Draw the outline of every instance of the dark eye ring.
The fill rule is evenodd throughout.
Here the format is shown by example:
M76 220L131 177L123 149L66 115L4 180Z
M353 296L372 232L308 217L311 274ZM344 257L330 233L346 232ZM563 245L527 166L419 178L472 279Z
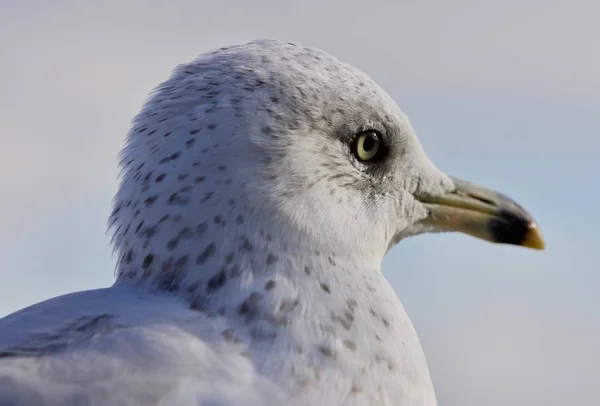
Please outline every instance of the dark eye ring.
M378 131L372 130L367 130L358 134L353 141L351 148L354 155L361 162L370 162L378 160L378 159L383 151L381 137Z

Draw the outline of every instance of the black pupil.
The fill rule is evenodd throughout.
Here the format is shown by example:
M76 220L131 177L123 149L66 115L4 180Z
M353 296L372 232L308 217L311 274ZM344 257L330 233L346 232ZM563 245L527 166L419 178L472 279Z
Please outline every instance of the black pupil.
M377 135L374 133L371 133L367 134L363 142L363 149L367 152L371 151L376 145L378 141Z

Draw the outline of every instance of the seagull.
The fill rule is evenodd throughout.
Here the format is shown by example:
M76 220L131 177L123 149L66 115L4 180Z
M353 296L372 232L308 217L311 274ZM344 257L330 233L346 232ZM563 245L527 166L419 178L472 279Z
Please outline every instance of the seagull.
M366 74L320 50L298 44L272 40L256 40L249 43L217 49L176 67L169 78L155 89L133 122L120 157L121 178L109 222L116 259L116 281L111 287L73 293L45 300L0 319L0 405L194 405L211 406L268 405L369 405L436 406L436 398L422 347L409 317L380 269L385 254L404 238L428 232L461 232L491 242L543 249L542 236L530 213L500 193L446 175L427 158L409 121L390 96Z

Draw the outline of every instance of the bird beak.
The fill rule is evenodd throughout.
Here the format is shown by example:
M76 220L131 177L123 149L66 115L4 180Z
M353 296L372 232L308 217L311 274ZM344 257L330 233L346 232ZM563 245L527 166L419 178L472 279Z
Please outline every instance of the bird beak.
M540 250L544 250L544 243L541 233L531 215L511 199L499 193L459 179L452 178L455 185L454 191L438 196L415 196L415 198L424 204L429 211L429 215L420 222L427 227L431 227L436 231L457 231L495 243L502 243L522 246Z

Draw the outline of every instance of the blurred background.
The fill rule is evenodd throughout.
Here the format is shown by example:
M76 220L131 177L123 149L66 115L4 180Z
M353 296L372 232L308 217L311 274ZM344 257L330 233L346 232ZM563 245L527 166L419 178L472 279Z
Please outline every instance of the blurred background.
M285 39L319 47L367 72L387 90L409 116L429 156L445 172L500 190L520 202L537 218L548 244L545 252L493 245L461 235L420 236L403 242L387 256L383 269L409 312L424 345L440 406L531 406L598 405L600 388L600 247L597 229L600 225L599 188L600 118L600 2L593 0L415 1L236 1L0 1L0 272L0 317L40 300L73 291L108 286L113 282L114 261L105 230L112 197L117 185L117 156L130 123L151 89L169 76L172 67L212 48L262 38Z

